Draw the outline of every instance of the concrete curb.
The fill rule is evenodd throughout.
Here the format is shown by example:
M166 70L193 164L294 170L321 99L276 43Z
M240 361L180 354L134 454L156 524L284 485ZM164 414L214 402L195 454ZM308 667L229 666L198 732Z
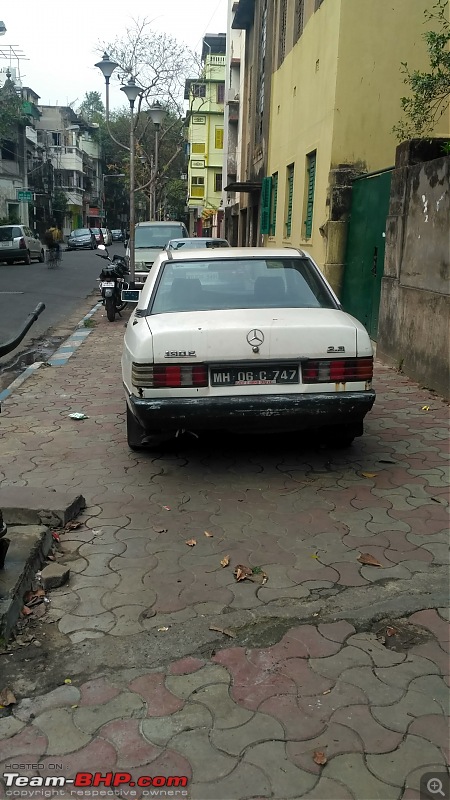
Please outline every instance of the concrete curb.
M7 388L0 392L0 403L10 396L24 381L45 363L51 366L58 366L66 364L68 360L92 331L94 328L84 328L84 322L92 317L98 309L103 305L99 302L80 320L74 333L69 336L47 362L35 362L26 368Z

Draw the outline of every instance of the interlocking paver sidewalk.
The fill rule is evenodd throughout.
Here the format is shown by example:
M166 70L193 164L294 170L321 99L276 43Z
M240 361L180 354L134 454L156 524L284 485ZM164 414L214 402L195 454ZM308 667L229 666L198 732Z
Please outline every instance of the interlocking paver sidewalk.
M96 329L65 366L38 370L5 404L1 417L0 484L78 490L87 498L82 528L61 536L62 560L72 569L69 584L51 593L50 610L33 628L40 643L0 655L4 673L19 697L11 715L0 718L0 775L11 761L44 765L28 773L51 774L51 764L63 761L67 772L127 770L134 775L183 775L189 778L188 796L194 800L244 800L301 798L419 798L420 777L426 772L444 772L447 755L448 661L447 567L448 487L447 405L394 371L377 365L377 402L367 421L365 436L344 452L301 447L301 437L240 441L237 437L181 440L161 453L131 453L125 444L124 411L119 365L123 324L110 325L99 312ZM239 563L262 568L269 576L268 583L236 582L231 569ZM405 633L398 641L377 633L376 621L385 619ZM366 566L358 560L360 552L372 555L381 566ZM235 640L210 630L210 626L233 629ZM89 419L77 422L67 416L73 411L84 411ZM314 762L316 752L324 753L324 764ZM219 564L229 554L230 567ZM196 547L185 545L194 536Z

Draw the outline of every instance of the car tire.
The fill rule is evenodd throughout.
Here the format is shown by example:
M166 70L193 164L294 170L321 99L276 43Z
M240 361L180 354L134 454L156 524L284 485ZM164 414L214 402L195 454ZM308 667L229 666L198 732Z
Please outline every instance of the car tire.
M45 253L43 249L41 249L38 259L39 264L40 263L44 263L45 261Z
M145 436L145 430L134 416L127 405L126 408L126 417L127 441L129 448L135 451L144 449L143 439Z
M29 265L31 264L31 256L30 251L27 251L27 254L24 260L24 264Z

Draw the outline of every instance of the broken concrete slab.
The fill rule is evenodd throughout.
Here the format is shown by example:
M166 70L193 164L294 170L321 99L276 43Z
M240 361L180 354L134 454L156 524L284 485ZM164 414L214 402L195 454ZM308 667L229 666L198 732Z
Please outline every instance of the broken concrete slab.
M85 498L79 494L60 492L48 489L25 487L8 487L0 488L0 507L3 513L4 522L8 525L46 525L50 527L64 527L71 520L75 518L86 505Z
M23 604L23 596L31 587L34 581L36 572L40 569L52 546L53 541L51 532L46 526L36 525L24 526L10 527L8 533L10 544L5 563L4 569L0 571L0 637L7 641L19 617Z
M54 589L64 585L68 581L70 573L70 569L66 566L56 563L51 563L42 569L41 574L41 581L45 590Z

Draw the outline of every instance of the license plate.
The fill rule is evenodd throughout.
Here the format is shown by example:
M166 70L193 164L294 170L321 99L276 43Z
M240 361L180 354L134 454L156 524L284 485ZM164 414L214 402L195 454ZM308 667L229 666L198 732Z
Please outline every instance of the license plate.
M210 370L210 382L212 386L231 386L265 385L288 384L299 383L299 367L295 365L262 366L245 365L231 368L227 367L217 367Z
M107 282L102 282L100 286L100 288L113 288L115 287L115 283L114 281L111 281Z
M5 242L0 242L1 247L12 247L12 245L13 243L9 241Z
M122 290L121 297L122 301L127 302L133 302L138 303L140 296L140 290Z

